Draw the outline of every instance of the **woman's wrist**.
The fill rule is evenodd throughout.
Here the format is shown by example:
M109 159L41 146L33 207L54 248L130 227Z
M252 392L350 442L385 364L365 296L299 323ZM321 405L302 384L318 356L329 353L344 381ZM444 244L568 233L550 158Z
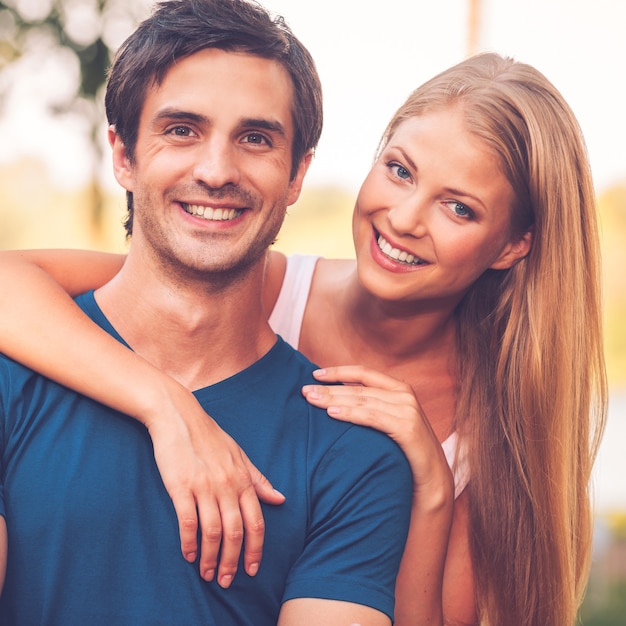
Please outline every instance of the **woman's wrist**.
M452 473L446 463L445 468L427 481L423 482L415 483L413 493L414 510L416 508L420 513L438 515L451 515L454 505L454 478Z
M193 394L180 383L152 366L146 363L146 371L137 376L132 385L132 393L127 395L128 403L127 411L130 416L138 420L149 430L164 420L171 420L174 415L185 416L180 409L181 405L192 400Z

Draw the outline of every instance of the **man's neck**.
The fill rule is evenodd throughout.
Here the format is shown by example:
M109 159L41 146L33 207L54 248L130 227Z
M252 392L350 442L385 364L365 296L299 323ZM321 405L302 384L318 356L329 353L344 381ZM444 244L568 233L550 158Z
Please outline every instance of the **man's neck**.
M115 278L96 292L96 300L111 323L132 349L152 364L191 389L197 389L220 381L241 371L256 361L272 347L276 339L267 322L262 308L262 286L264 265L261 261L226 286L207 277L204 281L172 280L157 271L142 271L138 264L128 263Z

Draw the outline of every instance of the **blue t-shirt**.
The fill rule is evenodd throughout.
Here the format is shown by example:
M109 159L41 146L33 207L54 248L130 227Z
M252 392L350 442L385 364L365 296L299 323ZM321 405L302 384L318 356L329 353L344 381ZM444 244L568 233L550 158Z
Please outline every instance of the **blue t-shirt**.
M381 433L330 419L325 412L309 405L301 395L301 386L312 381L313 364L279 338L268 354L241 373L195 393L206 411L238 442L259 468L287 498L282 506L263 506L266 528L263 562L257 577L249 578L241 568L227 591L200 578L197 564L186 563L181 555L176 514L155 464L150 436L140 423L63 387L0 355L0 435L1 455L0 513L7 519L9 542L7 577L0 605L0 624L30 625L151 626L161 625L275 626L282 602L305 596L366 604L392 616L395 578L408 530L411 496L411 477L408 465L397 445ZM80 306L101 326L121 341L89 293L78 299Z

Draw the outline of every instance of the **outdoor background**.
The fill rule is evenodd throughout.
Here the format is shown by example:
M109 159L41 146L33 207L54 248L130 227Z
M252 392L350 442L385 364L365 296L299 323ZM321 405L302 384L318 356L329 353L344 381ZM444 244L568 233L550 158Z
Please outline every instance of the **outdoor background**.
M351 257L350 214L357 190L370 164L379 136L395 109L418 84L474 52L491 49L537 66L562 92L577 115L587 140L601 213L604 250L606 330L606 350L611 392L609 422L594 476L597 528L591 583L581 618L585 626L626 625L626 118L623 112L626 94L626 0L401 0L365 3L360 0L265 0L266 7L282 15L315 57L325 91L325 129L300 202L291 208L277 247L288 253L297 251ZM121 222L125 211L124 197L112 179L101 101L103 77L111 49L115 49L152 6L147 0L10 0L0 3L0 248L65 247L125 251Z

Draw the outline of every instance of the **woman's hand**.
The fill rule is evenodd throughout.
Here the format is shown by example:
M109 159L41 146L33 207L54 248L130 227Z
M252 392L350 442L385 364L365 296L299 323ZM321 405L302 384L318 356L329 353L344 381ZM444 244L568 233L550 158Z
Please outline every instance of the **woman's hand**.
M241 449L204 411L191 392L175 385L166 397L170 402L160 403L153 419L143 417L153 441L155 458L165 486L173 502L178 517L182 552L186 560L192 562L196 559L198 550L198 524L201 529L200 562L200 574L206 581L213 580L217 569L217 581L224 588L230 585L236 572L240 553L243 543L245 571L252 576L256 574L261 560L264 536L264 521L258 498L270 504L278 505L284 503L284 496L274 489L270 483L249 460ZM221 552L218 569L218 554L221 545Z
M314 372L315 378L324 383L345 383L341 385L308 385L303 387L303 394L310 404L326 409L328 414L333 418L373 428L388 434L403 450L412 468L415 491L425 493L433 487L450 486L451 475L443 450L417 400L410 385L377 371L360 366L341 366L321 369Z

